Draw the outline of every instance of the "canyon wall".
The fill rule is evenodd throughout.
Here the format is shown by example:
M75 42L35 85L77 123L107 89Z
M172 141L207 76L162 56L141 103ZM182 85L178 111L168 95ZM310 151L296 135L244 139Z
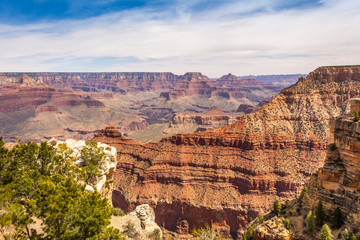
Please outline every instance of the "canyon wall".
M330 132L329 144L326 151L326 157L324 166L317 171L306 184L308 186L307 191L303 191L299 197L289 202L283 203L283 210L280 214L282 218L287 218L291 226L287 230L283 225L282 220L273 213L266 214L263 218L266 221L260 222L257 218L248 226L248 230L252 228L254 233L253 239L258 240L293 239L303 239L307 240L316 239L320 239L320 229L323 224L327 224L331 229L333 236L341 235L346 228L350 235L351 232L356 238L360 236L359 228L360 220L360 130L360 123L358 119L355 119L355 112L359 112L360 106L360 99L350 99L350 113L331 119L329 128ZM309 215L311 210L315 218L318 206L321 199L325 218L322 224L316 227L315 224L311 232L304 220L304 216ZM278 224L272 224L277 220Z
M254 80L244 80L232 75L227 75L217 80L211 80L200 73L187 73L183 75L175 75L170 73L40 73L0 73L0 134L8 141L15 141L16 137L21 137L25 140L38 141L48 140L53 137L64 140L68 138L83 139L89 140L97 129L110 125L114 125L124 133L141 141L153 141L182 132L194 132L199 128L188 122L174 128L170 122L176 114L184 115L195 114L201 118L212 107L216 107L224 111L223 116L230 119L240 104L254 106L260 101L275 95L282 88ZM207 127L202 130L223 126L233 121L207 121ZM214 122L213 126L209 125Z
M158 225L175 231L181 222L186 221L192 229L208 223L225 235L240 236L249 218L267 210L275 197L292 198L312 174L323 165L326 153L326 147L329 140L329 119L346 112L348 108L346 103L349 98L360 96L360 66L349 67L322 67L315 70L306 78L300 78L296 84L284 90L256 112L244 116L234 124L214 130L192 134L179 134L156 143L143 144L121 137L95 137L95 141L101 141L116 147L119 155L119 160L115 176L115 187L113 195L113 204L130 211L138 204L147 203L155 209Z

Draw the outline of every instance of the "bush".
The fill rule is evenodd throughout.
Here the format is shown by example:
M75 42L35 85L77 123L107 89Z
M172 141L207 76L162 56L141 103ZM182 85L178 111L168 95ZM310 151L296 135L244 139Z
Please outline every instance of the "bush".
M348 239L351 240L356 240L356 238L354 234L355 233L351 233L351 234Z
M249 227L243 235L243 240L249 240L253 239L254 231L252 227Z
M360 117L359 112L355 112L354 115L354 122L358 122L360 119Z
M259 214L258 217L257 217L259 222L262 223L264 222L264 219L262 214Z
M305 184L302 190L300 195L300 199L302 199L307 192L308 190L306 185Z
M273 210L276 216L277 214L277 216L281 213L282 207L280 203L279 200L276 199L273 204Z
M160 240L161 238L160 229L154 229L154 231L148 235L148 238L154 240Z
M213 228L211 227L207 224L205 224L205 226L198 229L194 228L195 229L191 230L191 234L199 239L204 240L214 240L216 238L216 234Z
M129 221L127 221L127 222L123 227L124 231L123 229L122 235L123 234L130 238L137 239L138 239L139 235L140 234L136 231L134 223L133 223Z
M114 208L114 212L113 215L116 216L124 216L125 215L121 208Z
M283 223L287 230L288 229L289 230L291 226L291 223L289 219L285 218L282 217L281 219Z
M331 229L327 226L329 225L325 224L322 226L321 233L321 239L324 240L333 240L333 236L331 232Z
M344 240L348 240L349 238L349 234L347 228L345 228L342 233L341 233Z
M306 230L310 235L313 232L314 228L314 218L312 214L312 211L310 210L307 215L306 218L305 223L306 221Z

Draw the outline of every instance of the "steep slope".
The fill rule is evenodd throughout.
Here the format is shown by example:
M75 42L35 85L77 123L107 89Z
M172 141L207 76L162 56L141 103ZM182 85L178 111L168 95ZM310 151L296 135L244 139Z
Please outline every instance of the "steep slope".
M294 85L284 90L257 112L243 116L237 123L216 130L192 134L181 134L165 139L157 143L142 144L121 138L95 138L96 140L115 146L119 154L119 162L117 167L113 203L129 211L137 204L148 203L155 209L158 224L174 231L182 220L189 222L189 227L200 226L207 222L226 234L238 235L246 224L249 216L253 217L269 208L274 197L289 198L295 194L310 175L323 165L326 147L329 137L328 124L330 118L344 113L346 109L345 103L349 98L360 96L360 66L349 67L321 67L310 73L306 79L302 78Z
M303 192L300 197L284 204L281 216L290 220L291 225L290 229L293 234L288 234L287 239L320 239L320 228L322 224L327 224L332 230L332 234L336 236L347 228L349 233L354 233L355 237L359 237L360 235L358 227L360 222L360 165L359 161L360 155L360 122L354 120L354 114L360 110L360 99L350 99L351 107L350 114L345 115L332 119L330 123L330 136L329 145L326 152L326 158L324 166L317 171L311 178L307 184L308 188L307 192ZM254 240L270 240L281 239L276 233L280 233L277 226L270 227L269 223L275 220L274 213L270 213L264 217L265 222L259 223L256 219L248 228L254 229ZM317 227L315 225L312 232L304 221L304 216L308 215L310 210L315 217L318 203L321 199L325 216L323 223Z

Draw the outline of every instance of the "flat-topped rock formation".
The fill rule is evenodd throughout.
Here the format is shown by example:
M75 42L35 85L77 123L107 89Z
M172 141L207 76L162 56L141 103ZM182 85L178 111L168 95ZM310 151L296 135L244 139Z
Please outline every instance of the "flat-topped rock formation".
M199 73L194 72L181 75L175 75L171 73L132 72L86 73L32 73L0 73L0 134L4 136L7 141L15 141L15 138L21 136L24 140L43 141L52 137L63 140L68 138L89 139L96 129L103 128L108 125L113 125L123 133L132 136L137 135L137 139L141 141L150 141L159 140L163 137L171 136L184 130L191 132L197 131L198 127L194 127L189 123L174 131L169 124L174 115L191 112L200 114L212 107L216 107L231 115L237 109L240 104L255 106L258 102L274 95L280 91L279 87L253 80L241 80L234 76L227 76L215 81ZM212 129L223 125L214 124L206 129ZM205 130L202 126L199 130ZM225 124L233 123L230 121Z
M208 223L219 229L235 236L242 231L247 222L248 217L253 217L269 208L274 197L289 198L294 196L312 173L316 172L324 163L329 135L329 120L346 112L347 108L346 103L348 99L360 96L360 67L321 67L309 74L307 78L300 78L297 84L285 89L257 112L243 116L234 124L214 130L192 134L179 134L156 143L141 144L124 138L114 138L98 137L94 139L117 147L119 161L115 175L114 204L130 211L136 204L147 203L155 209L158 224L172 230L178 229L176 224L186 219L190 228L202 226Z

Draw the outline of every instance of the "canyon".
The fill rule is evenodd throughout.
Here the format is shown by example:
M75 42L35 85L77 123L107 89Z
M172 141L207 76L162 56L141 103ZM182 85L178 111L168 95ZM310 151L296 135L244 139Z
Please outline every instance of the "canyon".
M97 130L112 125L119 129L123 134L142 142L158 141L165 137L184 132L190 132L216 128L232 123L242 112L236 112L240 104L254 107L260 102L273 96L283 88L269 83L260 82L255 79L242 79L230 74L224 76L216 80L212 80L200 73L187 73L183 75L175 75L171 73L42 73L30 72L28 73L0 73L0 135L4 136L6 141L16 141L17 136L26 141L43 141L54 137L60 140L71 138L89 140ZM218 116L209 117L208 111L214 106L223 112ZM179 122L180 116L185 116L190 121ZM198 121L197 118L203 118L207 121Z
M283 202L283 207L284 211L279 215L283 218L287 218L291 224L289 230L281 230L283 224L271 224L276 221L281 222L280 217L274 216L274 213L269 213L262 218L266 221L255 219L246 229L253 229L253 240L298 239L310 240L313 239L320 239L320 229L322 225L315 227L310 231L304 220L304 216L308 215L310 211L315 215L319 201L322 201L323 209L325 217L323 224L327 224L331 229L333 236L342 236L345 229L350 234L354 234L354 239L359 237L360 209L359 198L360 200L360 164L358 160L360 156L360 123L354 116L355 112L359 113L360 107L360 99L357 98L349 100L350 104L350 112L330 120L330 124L329 128L330 132L329 144L326 150L326 156L324 166L315 173L306 184L308 190L303 190L301 195L289 202ZM336 222L336 217L341 221ZM337 210L338 214L334 214Z
M157 225L181 233L183 224L190 229L203 226L206 222L224 237L240 237L249 218L267 211L275 198L290 199L294 197L311 175L323 166L326 156L326 148L330 138L329 122L332 117L341 115L349 111L348 99L360 96L360 66L341 66L339 67L321 67L313 71L305 78L301 77L296 84L283 90L257 111L243 116L235 123L218 129L197 133L179 134L151 143L141 143L120 135L115 127L110 127L95 135L93 140L103 142L116 148L119 156L115 179L112 203L128 212L133 210L136 205L146 203L155 209Z

